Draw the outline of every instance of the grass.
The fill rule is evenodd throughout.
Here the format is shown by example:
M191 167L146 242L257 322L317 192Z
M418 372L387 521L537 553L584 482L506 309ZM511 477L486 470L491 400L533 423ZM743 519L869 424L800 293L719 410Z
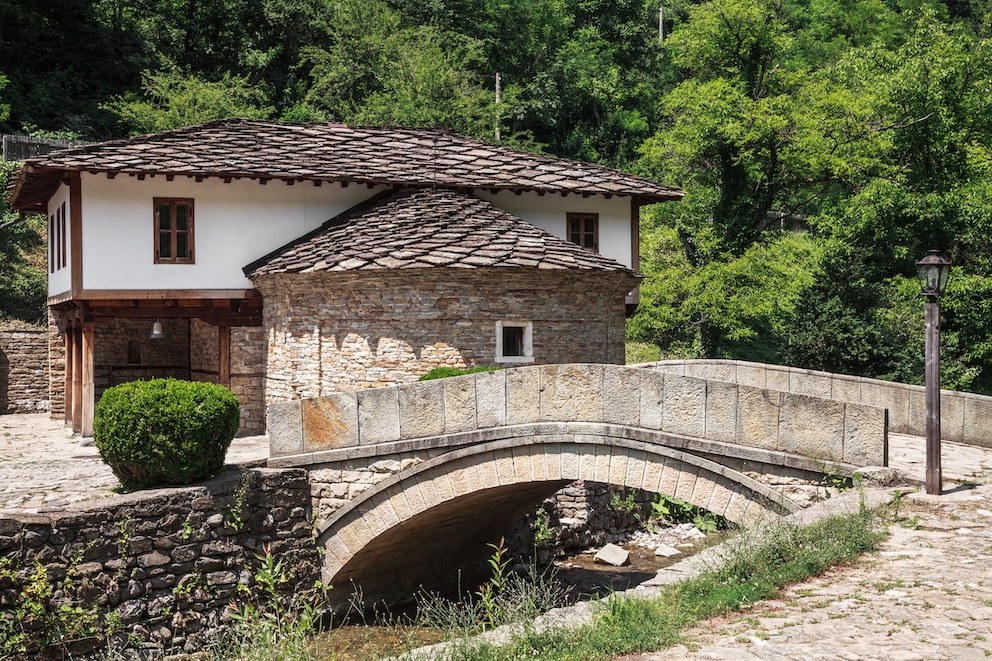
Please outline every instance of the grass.
M873 551L885 535L879 514L862 509L859 513L831 517L805 527L782 523L760 535L739 537L718 565L699 575L663 589L658 596L647 598L615 595L600 602L591 622L573 627L536 630L531 619L515 619L516 606L541 601L554 602L559 595L545 594L539 579L536 588L517 589L498 546L493 554L494 577L488 594L478 593L476 601L460 605L435 600L420 604L434 615L454 614L449 626L435 620L429 624L448 629L454 637L447 648L429 657L438 661L510 661L539 659L549 661L608 661L622 655L661 650L686 641L684 631L704 620L749 608L760 601L778 596L782 588L821 574L828 568L852 562L865 552ZM255 578L262 588L262 599L240 605L234 613L235 625L226 638L203 652L203 659L279 660L292 661L336 658L333 651L316 649L313 634L320 630L317 615L318 605L310 595L287 600L275 590L284 575L280 566L267 554ZM508 621L517 621L520 632L505 643L497 644L476 635L487 624L496 625ZM101 657L107 661L123 658L114 652ZM406 658L423 658L409 653Z
M706 619L747 608L759 601L777 596L782 588L820 574L830 567L851 562L862 554L874 549L884 536L874 514L863 511L856 514L835 516L803 528L784 524L757 540L746 540L737 544L722 564L696 577L664 589L660 595L652 598L616 597L605 600L591 622L583 626L537 631L532 627L505 644L496 644L471 638L456 641L440 659L447 661L514 661L520 659L540 659L550 661L606 661L621 655L661 650L683 642L683 631Z

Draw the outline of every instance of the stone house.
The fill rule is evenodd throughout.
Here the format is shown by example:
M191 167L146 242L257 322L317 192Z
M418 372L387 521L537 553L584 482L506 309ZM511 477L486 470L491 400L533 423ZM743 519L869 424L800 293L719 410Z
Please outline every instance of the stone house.
M105 388L128 380L170 376L225 383L242 402L242 433L264 432L266 403L412 380L436 366L505 365L575 361L623 362L624 313L637 303L639 207L682 197L682 191L607 168L509 149L436 130L358 127L230 119L167 132L61 150L26 161L10 193L13 209L49 216L49 305L51 313L51 411L84 435L92 434L93 405Z

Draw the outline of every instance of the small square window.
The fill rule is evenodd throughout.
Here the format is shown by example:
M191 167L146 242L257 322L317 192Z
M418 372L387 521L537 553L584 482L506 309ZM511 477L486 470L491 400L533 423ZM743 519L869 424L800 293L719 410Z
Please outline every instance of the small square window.
M533 324L529 321L497 321L496 326L496 363L529 363L534 362L533 349Z

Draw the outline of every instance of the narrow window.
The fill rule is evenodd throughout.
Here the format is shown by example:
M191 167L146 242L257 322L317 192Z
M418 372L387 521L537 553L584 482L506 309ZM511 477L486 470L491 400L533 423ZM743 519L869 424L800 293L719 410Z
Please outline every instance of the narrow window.
M57 236L56 231L57 223L56 225L55 215L51 215L49 219L49 233L48 237L49 241L49 249L50 273L54 273L56 265Z
M598 231L599 219L598 214L592 213L568 213L567 218L568 240L585 248L598 252L599 251L598 240Z
M533 324L529 321L497 321L496 326L496 363L528 363L534 361L533 350Z
M183 199L155 198L155 263L194 263L193 236L193 199Z
M60 206L59 215L59 238L61 255L60 268L67 266L67 252L66 248L68 236L66 232L66 206L64 201Z

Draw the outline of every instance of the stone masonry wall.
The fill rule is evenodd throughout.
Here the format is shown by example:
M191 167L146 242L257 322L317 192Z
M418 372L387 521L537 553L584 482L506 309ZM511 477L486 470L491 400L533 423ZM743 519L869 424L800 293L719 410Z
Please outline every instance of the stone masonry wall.
M64 337L59 330L54 317L49 310L47 335L48 347L48 380L49 406L50 416L54 419L62 419L65 415L66 392L65 388L66 364L65 341Z
M265 380L266 334L262 327L233 327L231 331L231 389L239 398L241 405L241 424L239 434L256 435L265 433Z
M458 367L496 364L496 321L533 321L533 354L535 363L595 362L620 363L624 361L624 296L636 282L628 275L615 273L521 269L407 269L400 271L374 271L270 275L254 279L265 300L264 316L268 342L266 392L267 402L322 396L330 393L409 382L439 365Z
M261 327L230 327L230 389L238 396L241 408L241 422L238 435L259 435L265 432L264 368L265 350L265 333ZM190 379L215 383L219 382L218 348L219 328L193 318L190 322Z
M190 319L190 364L191 378L200 381L217 382L218 372L218 342L219 328L206 323L198 319Z
M48 333L45 327L16 322L11 322L0 327L0 413L14 413L35 412L48 410L49 406L48 379Z
M190 347L189 342L189 321L185 319L161 319L165 337L161 339L149 339L153 320L119 318L97 325L94 336L94 394L97 402L107 388L126 382L162 377L189 378Z
M63 606L77 610L62 625L91 623L97 632L105 632L112 622L120 643L130 635L146 647L192 651L200 648L224 627L229 603L251 597L259 558L266 550L290 572L286 594L309 590L318 576L320 559L313 542L309 484L304 470L251 469L242 473L230 471L201 486L140 492L104 501L92 509L49 515L28 515L0 520L0 618L26 631L35 643L54 630ZM31 599L27 584L40 589L39 581L50 586L51 597L40 600L46 614L33 617L23 615L23 607ZM62 652L85 653L107 642L80 632L65 632L68 638L80 638ZM37 652L37 644L31 644L29 652Z

